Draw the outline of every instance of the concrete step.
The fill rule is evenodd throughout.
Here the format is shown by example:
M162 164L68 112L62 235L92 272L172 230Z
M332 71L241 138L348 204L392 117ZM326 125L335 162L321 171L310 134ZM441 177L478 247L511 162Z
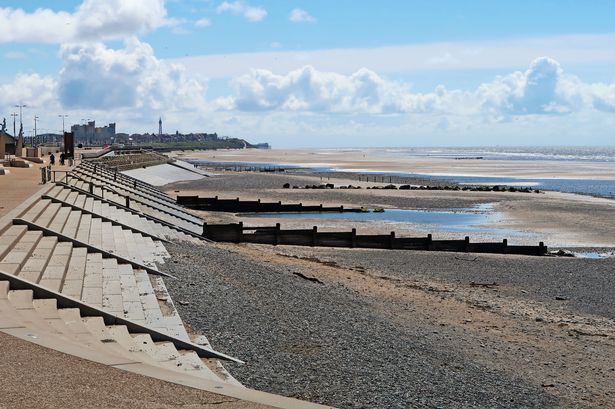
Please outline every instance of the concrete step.
M61 292L66 295L81 300L87 260L87 249L83 248L73 248L68 264Z
M27 231L27 227L23 226L11 225L0 235L0 260L2 260Z
M62 232L68 220L71 210L69 207L60 207L54 217L49 224L43 227L48 227L53 230L57 232Z
M86 265L81 300L98 308L102 308L103 298L103 261L102 254L98 253L87 253L86 260Z
M34 283L38 283L47 265L55 247L58 241L56 237L42 237L40 241L37 244L32 253L20 270L18 276Z
M73 248L72 244L68 242L61 242L56 244L45 268L38 282L39 285L57 292L59 292L62 287L68 264Z
M48 227L51 223L54 218L61 208L61 205L58 203L50 203L47 207L45 211L40 214L33 222L44 227Z
M26 231L12 246L10 250L4 256L0 261L0 270L14 275L18 274L21 269L28 259L42 236L42 232L36 231Z
M41 199L34 204L30 209L20 216L21 217L27 220L35 222L38 217L44 212L45 212L51 201L46 199Z

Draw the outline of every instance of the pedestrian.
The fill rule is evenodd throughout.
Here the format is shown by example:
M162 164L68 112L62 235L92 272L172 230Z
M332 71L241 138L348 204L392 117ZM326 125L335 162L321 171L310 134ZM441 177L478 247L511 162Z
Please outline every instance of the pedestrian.
M52 153L50 156L50 163L51 165L55 165L55 155Z
M65 157L66 157L64 153L62 152L60 155L60 165L63 166L65 165Z

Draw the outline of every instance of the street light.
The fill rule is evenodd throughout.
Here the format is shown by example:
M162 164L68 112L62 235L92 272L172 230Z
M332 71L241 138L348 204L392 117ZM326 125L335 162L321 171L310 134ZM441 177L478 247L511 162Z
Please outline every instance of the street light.
M16 113L12 113L11 115L13 118L13 137L16 137L16 117L19 115Z
M67 114L61 114L57 116L62 118L62 131L64 134L65 130L65 118L69 117L68 116Z
M19 108L20 111L19 116L20 114L20 131L23 131L23 123L22 119L23 117L22 112L22 108L27 107L27 105L23 104L18 104L14 106L17 108Z
M34 138L32 144L33 146L38 145L37 128L37 121L39 118L39 117L35 115L34 118Z

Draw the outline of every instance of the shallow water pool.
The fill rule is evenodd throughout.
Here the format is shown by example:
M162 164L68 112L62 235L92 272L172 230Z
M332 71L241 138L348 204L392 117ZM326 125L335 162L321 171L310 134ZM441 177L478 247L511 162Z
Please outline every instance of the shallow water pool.
M514 236L527 235L527 233L511 229L494 227L501 219L501 215L493 210L493 204L489 203L467 208L428 210L386 209L382 212L364 212L360 213L350 212L334 213L330 212L312 213L279 213L241 214L245 216L259 218L294 219L315 219L369 221L379 221L397 223L412 224L415 229L423 231L441 231L457 233L480 233L493 234L499 236Z

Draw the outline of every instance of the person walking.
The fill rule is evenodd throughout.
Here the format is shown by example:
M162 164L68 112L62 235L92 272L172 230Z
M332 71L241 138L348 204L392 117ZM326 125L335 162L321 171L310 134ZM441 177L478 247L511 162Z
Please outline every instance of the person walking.
M65 154L62 152L60 155L60 165L63 166L65 165Z
M50 156L50 163L52 166L55 165L55 155L52 153Z

